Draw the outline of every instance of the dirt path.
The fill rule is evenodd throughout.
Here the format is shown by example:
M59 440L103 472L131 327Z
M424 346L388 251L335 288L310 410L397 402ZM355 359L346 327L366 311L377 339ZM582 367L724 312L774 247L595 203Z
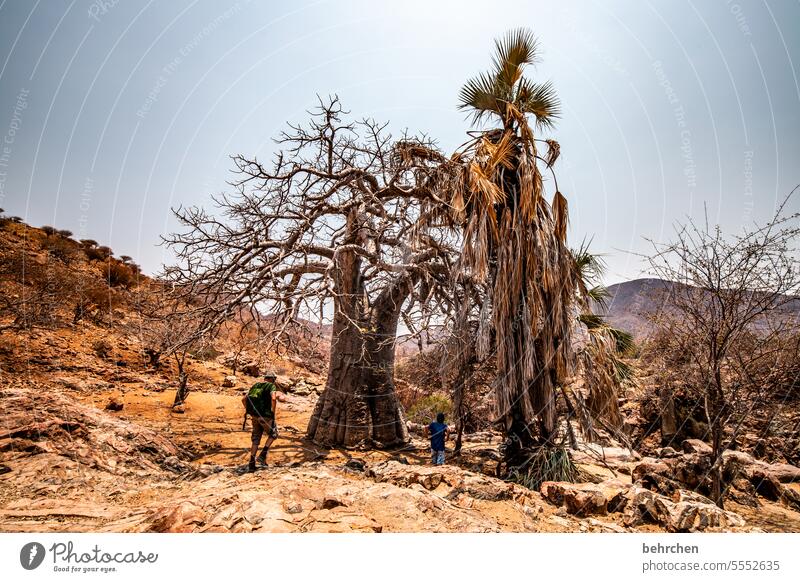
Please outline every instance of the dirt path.
M118 399L124 404L123 410L110 414L157 430L193 454L195 463L210 463L225 466L244 466L248 460L251 424L248 419L246 429L242 430L243 410L241 402L242 390L231 389L231 393L192 392L187 400L184 413L174 413L171 409L174 395L171 391L155 392L142 388L130 388L124 393L113 391L82 395L80 401L102 410L112 397ZM342 465L352 457L376 462L399 454L380 451L359 451L351 453L340 450L327 450L315 446L304 438L305 430L313 410L315 400L287 394L279 405L277 416L280 436L271 447L269 463L274 466L294 466L299 463L318 461L334 465ZM412 464L423 464L427 462L427 450L422 442L417 442L417 448L402 451L403 457Z

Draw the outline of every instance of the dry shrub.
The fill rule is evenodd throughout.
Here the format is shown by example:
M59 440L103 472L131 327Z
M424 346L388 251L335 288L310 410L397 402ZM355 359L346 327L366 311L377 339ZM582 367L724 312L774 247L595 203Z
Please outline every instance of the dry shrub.
M452 403L447 396L437 393L433 393L420 399L408 409L407 418L413 422L423 424L427 424L435 420L437 413L442 412L449 418L451 414L452 407Z
M58 260L64 263L70 263L76 259L78 255L77 245L72 241L59 235L52 235L46 237L42 245L49 255Z
M130 267L116 260L111 260L103 267L103 273L110 287L120 287L129 288L135 283L136 275Z
M112 256L113 252L109 247L105 246L96 246L84 245L84 252L89 260L105 261Z

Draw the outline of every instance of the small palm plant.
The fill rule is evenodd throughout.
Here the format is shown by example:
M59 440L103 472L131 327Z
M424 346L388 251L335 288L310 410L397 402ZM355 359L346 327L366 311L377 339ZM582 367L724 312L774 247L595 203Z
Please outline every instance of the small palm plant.
M606 268L601 256L589 252L588 243L583 243L573 254L580 277L579 301L581 308L577 320L585 331L585 340L578 353L583 373L583 380L587 390L584 413L579 418L585 436L592 441L598 436L595 425L599 425L612 435L627 440L622 430L623 422L618 403L619 395L624 386L635 382L633 371L623 358L634 350L634 341L631 334L613 326L597 311L607 311L609 292L601 282ZM584 403L583 399L579 399L580 404Z

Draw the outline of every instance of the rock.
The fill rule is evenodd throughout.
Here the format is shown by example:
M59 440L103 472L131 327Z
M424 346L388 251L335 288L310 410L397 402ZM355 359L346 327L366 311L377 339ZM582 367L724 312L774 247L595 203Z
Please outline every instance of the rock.
M605 515L606 513L622 511L627 502L626 493L629 486L617 480L608 480L597 484L588 483L548 482L543 483L540 490L543 497L555 505L562 506L570 514L579 516L594 515Z
M701 496L687 492L679 494L676 501L639 486L633 486L628 496L629 500L624 515L624 521L627 526L634 526L646 523L657 523L670 532L679 532L702 531L710 528L723 529L745 526L745 520L737 514L721 509Z
M364 471L366 466L363 460L352 458L346 462L345 467L352 470L357 471Z
M590 525L591 525L600 529L616 533L626 533L628 530L616 524L607 522L604 522L591 518L588 521Z
M673 458L678 457L682 454L671 447L667 446L662 448L658 450L658 454L660 458Z
M631 475L633 481L640 481L650 475L667 475L670 471L670 467L664 462L649 458L645 458L643 461L634 466Z
M303 512L303 506L299 503L295 502L291 502L286 505L286 512L290 514L297 514Z
M184 501L175 507L167 507L156 513L150 520L144 531L148 532L165 533L186 533L195 531L197 527L204 524L206 517L201 508L188 501Z
M179 414L181 414L185 413L186 409L184 404L180 404L172 407L172 412Z
M320 505L321 509L332 509L336 507L342 506L346 506L347 504L341 500L333 497L325 497Z
M297 396L304 397L310 396L311 394L316 393L316 389L306 383L304 379L300 379L300 380L294 383L290 384L280 384L283 386L287 386L287 391Z
M5 465L0 465L0 475L6 474L12 471L13 470L9 467Z
M261 369L257 362L249 362L241 366L241 371L245 374L252 377L260 377Z
M800 468L796 467L796 466L784 463L777 464L773 464L769 465L768 472L770 475L782 483L789 483L800 482Z
M107 404L105 408L110 411L118 411L123 410L124 404L120 398L116 397L112 397Z
M222 387L228 388L235 387L237 383L237 379L236 376L228 375L223 380L221 384L221 388Z
M532 491L521 486L492 477L466 471L455 466L405 465L395 460L390 460L368 465L365 475L381 483L389 483L402 487L410 487L417 484L427 491L443 487L442 493L454 497L453 491L466 493L477 499L496 501L507 499L532 499L534 495ZM449 488L450 492L445 491Z
M595 484L579 484L563 482L546 482L541 485L540 491L544 498L555 505L563 507L567 513L578 516L597 515L604 515L608 513L608 502L602 491Z
M584 464L596 464L600 462L613 468L616 468L625 464L641 460L643 458L638 453L623 447L615 447L611 446L605 447L592 443L585 443L578 451L570 450L570 455L574 462Z
M713 451L712 447L703 441L699 439L685 439L682 444L682 450L686 453L695 453L711 455Z

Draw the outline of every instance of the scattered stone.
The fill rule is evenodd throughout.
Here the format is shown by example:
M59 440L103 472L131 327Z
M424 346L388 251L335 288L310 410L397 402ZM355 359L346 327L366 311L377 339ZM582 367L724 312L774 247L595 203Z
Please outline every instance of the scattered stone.
M303 512L303 507L300 503L296 502L288 502L286 505L286 512L290 514L298 514Z
M120 411L123 409L124 405L123 401L117 397L112 397L107 404L105 408L110 411Z
M172 412L179 414L181 414L185 413L186 409L184 404L180 404L172 407Z
M237 384L237 380L236 376L229 375L224 378L222 382L221 387L229 388L231 387L235 387Z

